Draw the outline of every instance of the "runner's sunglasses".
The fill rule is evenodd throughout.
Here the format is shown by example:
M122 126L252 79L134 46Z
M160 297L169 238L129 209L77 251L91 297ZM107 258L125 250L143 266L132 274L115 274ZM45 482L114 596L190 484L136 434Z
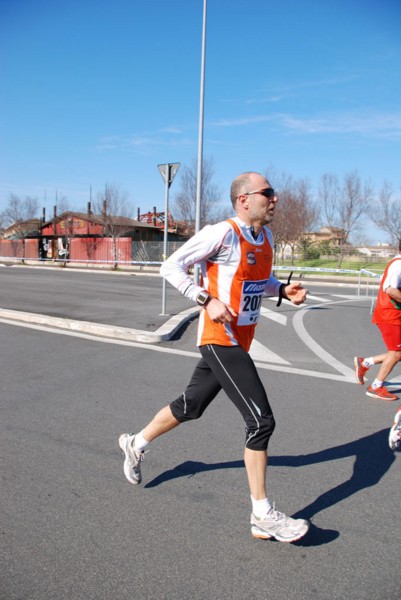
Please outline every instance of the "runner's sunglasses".
M247 195L260 194L266 197L267 198L272 198L276 196L275 191L273 188L269 187L270 188L267 188L260 190L249 192L244 193L244 195Z

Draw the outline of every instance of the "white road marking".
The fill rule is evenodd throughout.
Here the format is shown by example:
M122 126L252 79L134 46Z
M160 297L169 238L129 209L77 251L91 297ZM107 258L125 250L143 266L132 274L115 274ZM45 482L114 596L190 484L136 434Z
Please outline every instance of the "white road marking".
M347 299L352 300L361 299L361 298L360 296L356 296L356 294L350 295L344 295L336 294L332 294L333 297ZM365 296L362 297L364 300L365 298Z
M261 361L276 364L286 365L290 365L290 363L263 345L255 339L252 342L251 347L249 352L254 361Z
M356 384L354 370L343 364L326 351L309 335L304 326L303 319L306 311L317 307L302 305L302 311L294 314L293 324L296 332L300 338L308 347L314 353L331 367L339 371L340 375L329 373L324 373L291 367L289 363L255 340L254 353L254 361L274 360L275 364L263 362L255 362L256 366L262 369L283 372L296 375L300 375ZM72 331L63 330L39 325L0 318L0 323L33 329L45 332L81 338L91 341L144 349L164 353L190 357L200 359L200 352L186 351L149 344L103 337ZM351 300L358 301L362 298L353 296ZM330 303L333 304L341 303L343 300Z
M199 352L184 351L176 349L162 347L144 343L113 339L99 337L83 333L74 332L38 325L10 320L0 318L0 323L51 333L84 339L90 341L136 348L169 354L173 354L197 359L201 356ZM275 364L255 362L257 368L268 370L283 372L300 376L304 376L320 378L349 383L355 383L355 381L351 381L347 378L336 374L321 373L316 371L305 370L288 366L284 364Z
M262 306L261 309L261 316L268 318L282 325L286 325L287 323L287 316L283 314L281 314L266 308Z
M303 305L295 305L290 301L286 299L283 298L282 303L284 305L288 305L295 309L298 309L303 308ZM277 298L275 297L268 297L267 300L277 303Z
M146 349L150 349L154 351L195 357L199 359L201 355L199 352L192 352L156 346L150 344L116 339L97 336L83 333L75 332L49 327L4 319L5 318L0 318L0 323L38 330L49 333L55 333L61 335L76 337L92 341L139 348Z
M396 377L391 379L386 379L385 384L387 386L397 386L401 388L401 381L399 380L399 376Z
M355 382L355 377L354 370L339 361L319 345L310 335L307 331L303 323L303 319L307 311L314 307L305 307L303 311L294 315L293 324L296 332L300 338L314 354L315 354L324 362L325 362L333 368L340 372L347 380ZM337 301L329 303L333 304L341 303L343 301Z
M355 380L351 380L347 377L330 373L326 373L315 371L306 370L297 368L282 366L284 365L275 365L263 363L255 363L258 369L262 369L282 372L283 373L287 373L295 375L305 376L338 381L345 383L356 383Z
M320 296L310 295L308 294L306 299L308 300L312 300L323 303L330 302L330 299Z

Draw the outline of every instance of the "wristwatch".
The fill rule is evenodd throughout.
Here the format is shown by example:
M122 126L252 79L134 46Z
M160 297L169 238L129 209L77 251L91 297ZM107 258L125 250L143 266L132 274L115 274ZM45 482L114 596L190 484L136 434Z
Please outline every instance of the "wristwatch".
M196 299L197 304L200 306L205 308L212 298L212 297L206 290L202 290L198 295Z

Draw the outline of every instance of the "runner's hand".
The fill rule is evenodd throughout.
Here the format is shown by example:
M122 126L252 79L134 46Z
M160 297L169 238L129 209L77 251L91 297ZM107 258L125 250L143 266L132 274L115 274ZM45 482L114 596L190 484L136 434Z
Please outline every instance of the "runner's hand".
M307 291L299 282L291 283L284 288L284 294L286 298L296 305L299 305L305 302L306 298Z
M207 305L205 310L207 311L209 316L213 322L220 323L224 323L231 322L238 314L229 306L225 304L216 298L212 298Z

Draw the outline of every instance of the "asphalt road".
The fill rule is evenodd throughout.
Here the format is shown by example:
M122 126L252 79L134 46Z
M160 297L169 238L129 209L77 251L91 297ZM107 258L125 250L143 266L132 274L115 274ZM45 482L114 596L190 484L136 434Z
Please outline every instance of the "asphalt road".
M398 518L401 477L399 452L390 452L386 441L397 403L386 404L366 397L365 389L352 381L352 355L381 352L381 338L370 323L371 300L348 288L314 286L306 307L298 309L266 300L253 353L278 423L270 446L269 496L283 512L312 519L311 531L294 545L252 539L249 530L250 502L242 458L244 435L242 420L222 393L197 423L185 424L152 444L143 464L143 485L133 487L124 479L118 444L119 432L139 430L154 412L181 393L197 360L194 338L196 321L185 327L177 338L160 344L133 343L0 321L1 391L0 458L2 484L0 497L1 551L0 599L9 600L113 599L200 600L214 598L241 600L246 598L279 600L328 599L370 600L397 596L401 525ZM63 300L53 298L53 287L41 291L37 278L0 271L0 307L60 314L102 322L111 318L126 326L137 326L139 321L126 321L138 301L144 325L150 326L161 286L158 278L80 274L53 280ZM391 389L401 391L400 368L394 370ZM62 290L60 280L68 283L68 294Z
M162 280L156 273L146 275L138 272L88 271L61 268L5 267L0 267L0 307L46 315L53 317L88 321L152 331L167 321L170 316L192 307L193 303L184 298L168 285L166 295L166 315L162 315Z

